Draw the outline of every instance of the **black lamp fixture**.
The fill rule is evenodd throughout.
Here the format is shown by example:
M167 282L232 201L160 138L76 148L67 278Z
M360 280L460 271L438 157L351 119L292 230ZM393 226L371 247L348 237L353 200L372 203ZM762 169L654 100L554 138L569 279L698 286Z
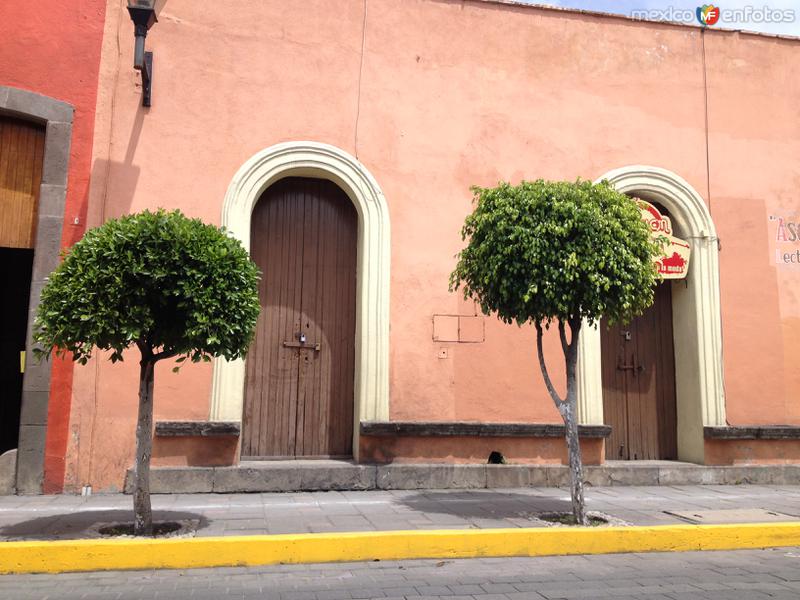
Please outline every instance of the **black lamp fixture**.
M157 20L157 16L166 0L128 0L128 10L135 27L135 37L134 68L142 72L142 80L143 90L142 105L146 107L151 106L151 98L153 67L153 53L145 50L145 39L148 31Z

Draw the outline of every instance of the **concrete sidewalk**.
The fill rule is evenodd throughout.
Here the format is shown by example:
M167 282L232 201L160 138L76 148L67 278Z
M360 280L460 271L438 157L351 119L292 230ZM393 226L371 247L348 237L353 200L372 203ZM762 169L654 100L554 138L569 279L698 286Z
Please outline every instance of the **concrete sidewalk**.
M162 495L152 496L156 520L192 521L197 537L217 536L322 532L543 527L549 525L536 517L543 512L570 510L569 491L555 488L517 488L504 490L408 490L340 492ZM588 509L611 516L616 524L644 525L738 523L800 520L800 486L704 486L610 487L588 488L586 493ZM63 496L0 497L0 540L48 540L98 537L97 528L103 524L132 520L132 497L123 495Z

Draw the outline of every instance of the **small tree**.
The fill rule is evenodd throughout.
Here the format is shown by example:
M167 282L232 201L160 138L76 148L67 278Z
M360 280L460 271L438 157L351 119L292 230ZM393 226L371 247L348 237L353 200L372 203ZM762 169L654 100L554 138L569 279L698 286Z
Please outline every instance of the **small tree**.
M586 525L581 456L576 415L576 374L578 341L583 320L593 324L604 316L611 322L627 320L640 313L653 302L653 288L658 276L652 260L659 250L632 199L616 191L606 182L598 184L579 180L574 183L537 180L514 186L503 182L496 188L473 188L475 209L465 220L461 235L468 245L458 254L458 263L450 279L451 292L463 285L464 297L476 300L485 314L495 313L506 324L514 321L520 326L532 322L536 327L539 365L548 391L565 423L569 460L573 514L577 523ZM549 376L542 347L543 327L547 328L556 320L566 367L566 397L559 397Z
M152 520L149 479L152 437L154 367L159 360L176 357L179 364L188 358L193 362L208 361L217 356L233 359L244 356L251 341L260 308L257 285L258 271L240 242L218 228L184 216L178 211L168 212L161 210L120 217L88 232L68 253L43 290L36 320L34 338L41 346L39 357L70 352L74 361L85 365L95 348L110 352L111 362L123 361L123 350L135 344L140 353L139 402L137 427L134 492L134 534L152 535Z

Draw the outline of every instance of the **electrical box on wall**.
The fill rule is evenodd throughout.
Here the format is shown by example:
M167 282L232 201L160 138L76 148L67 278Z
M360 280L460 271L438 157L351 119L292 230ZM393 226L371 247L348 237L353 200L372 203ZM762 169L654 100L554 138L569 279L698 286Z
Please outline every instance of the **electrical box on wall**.
M485 341L485 320L483 316L439 315L433 315L433 341L442 342L469 343L481 343Z

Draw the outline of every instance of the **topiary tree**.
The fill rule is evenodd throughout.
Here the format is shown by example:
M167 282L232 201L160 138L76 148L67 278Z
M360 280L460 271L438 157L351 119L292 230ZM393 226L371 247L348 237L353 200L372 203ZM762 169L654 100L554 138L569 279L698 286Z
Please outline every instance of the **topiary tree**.
M578 342L583 321L594 323L604 316L611 322L627 320L640 313L653 302L653 288L658 276L652 259L661 249L651 238L635 201L613 189L606 181L599 184L579 180L574 183L538 180L513 186L505 182L494 188L473 188L475 209L465 220L461 235L468 245L458 254L458 263L450 279L450 288L453 292L463 285L464 296L478 301L484 314L495 313L504 323L535 324L539 364L546 387L565 424L569 460L573 514L577 524L587 524L583 494L582 464L576 415L576 375ZM549 376L542 347L543 327L547 328L556 321L566 365L566 396L560 398Z
M257 288L258 270L241 244L222 229L185 217L180 211L168 212L160 210L120 217L88 232L71 249L43 289L34 328L34 338L41 346L38 357L70 353L74 361L85 365L95 348L110 352L111 362L123 361L123 351L135 345L140 353L139 402L137 425L134 494L134 534L152 535L152 523L149 478L152 441L154 367L158 361L177 357L176 363L208 361L213 357L222 356L230 360L244 356L252 339L260 307Z

